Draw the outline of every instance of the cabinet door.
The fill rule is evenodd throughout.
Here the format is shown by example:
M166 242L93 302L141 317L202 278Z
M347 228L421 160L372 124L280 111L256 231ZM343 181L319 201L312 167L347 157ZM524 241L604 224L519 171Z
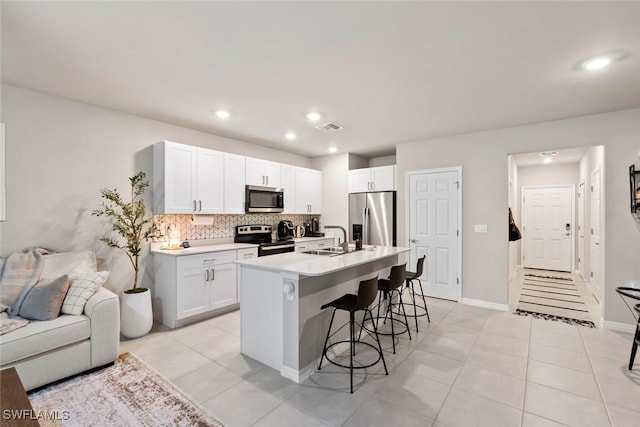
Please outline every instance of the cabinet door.
M284 213L296 213L296 166L281 164L281 187L284 191Z
M245 159L245 175L246 185L266 186L266 177L264 173L264 160L247 157Z
M189 214L194 212L194 208L196 197L196 148L191 146L167 142L165 144L164 163L165 161L164 194L165 199L164 208L164 213L171 214Z
M210 268L210 309L216 309L237 303L237 284L236 280L237 276L236 269L236 264L232 263L228 263Z
M349 192L351 193L372 191L371 188L371 183L370 168L365 168L363 169L357 169L349 171Z
M224 186L223 177L223 153L218 151L198 148L197 153L196 181L197 197L197 207L195 213L202 214L207 214L222 213L224 200L223 191Z
M206 269L202 268L186 269L183 270L178 267L178 279L176 292L177 302L177 319L181 319L208 311L209 309L209 283Z
M372 184L372 191L391 191L395 190L395 171L396 167L392 165L393 166L389 166L375 167L370 169L370 173Z
M308 193L310 208L310 213L315 214L322 214L322 172L315 170L308 170L309 180L309 193Z
M281 184L281 164L276 162L264 161L264 171L266 186L280 188Z
M245 214L245 157L243 156L226 153L224 155L224 212L230 214Z
M295 212L301 214L307 214L311 213L310 207L309 194L311 190L309 169L298 167L296 167L295 182L295 191L296 197L295 201L296 205Z

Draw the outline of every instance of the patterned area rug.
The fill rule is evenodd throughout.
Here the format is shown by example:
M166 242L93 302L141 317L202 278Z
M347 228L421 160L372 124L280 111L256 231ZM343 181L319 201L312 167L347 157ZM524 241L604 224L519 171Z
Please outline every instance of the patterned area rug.
M521 286L521 294L515 314L524 315L531 315L540 318L591 327L595 327L586 304L586 290L576 284L571 277L537 274L524 274Z
M225 426L222 422L210 414L196 402L182 392L152 368L130 353L124 353L118 357L114 365L92 373L81 375L30 394L29 398L36 413L55 414L56 420L39 420L41 426L197 426Z

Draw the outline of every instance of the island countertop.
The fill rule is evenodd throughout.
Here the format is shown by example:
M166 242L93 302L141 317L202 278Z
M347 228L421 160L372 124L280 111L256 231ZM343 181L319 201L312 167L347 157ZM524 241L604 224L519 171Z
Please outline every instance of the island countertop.
M380 259L393 256L410 251L410 248L402 247L381 247L373 247L340 255L328 256L309 254L291 252L268 256L234 261L239 265L261 270L276 272L283 272L301 275L302 276L321 276Z

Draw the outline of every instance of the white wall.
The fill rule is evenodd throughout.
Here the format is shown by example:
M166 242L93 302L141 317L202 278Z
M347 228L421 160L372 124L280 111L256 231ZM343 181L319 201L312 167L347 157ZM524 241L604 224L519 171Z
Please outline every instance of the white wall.
M505 183L508 179L508 166L507 157L509 153L542 151L551 146L559 149L564 148L603 145L606 153L605 160L606 223L605 262L605 320L633 323L633 318L615 292L615 287L640 279L640 264L637 259L640 252L640 234L629 211L628 204L629 195L628 166L636 161L640 142L640 108L624 111L455 136L438 138L426 141L399 144L396 151L398 170L398 195L399 241L406 241L405 209L406 197L405 172L412 170L457 166L463 166L463 251L463 297L507 305L508 258L509 254L507 228L508 189ZM473 233L473 224L488 224L488 234Z
M151 174L152 162L151 145L161 140L168 140L306 167L310 167L310 159L300 156L136 116L6 85L2 85L2 107L3 119L6 123L7 187L7 221L0 224L0 255L6 256L13 251L32 246L42 246L61 251L91 248L100 256L106 258L114 271L110 285L116 292L128 287L130 279L120 279L132 271L121 256L113 257L114 253L97 240L104 232L101 221L89 214L100 204L99 190L106 187L124 190L128 187L128 178L141 169Z
M519 169L515 161L514 157L510 155L508 158L508 205L511 209L516 224L520 229L519 212L519 181L518 177ZM514 275L514 270L520 263L520 256L521 240L509 242L509 256L508 273L509 281Z
M388 166L397 164L396 163L396 157L395 155L391 155L389 156L370 158L368 167Z
M349 168L349 154L345 153L314 158L311 161L311 167L323 171L323 210L322 221L323 225L340 225L348 230L348 204L349 182L348 176ZM342 238L342 232L333 230L325 230L326 236L332 235Z

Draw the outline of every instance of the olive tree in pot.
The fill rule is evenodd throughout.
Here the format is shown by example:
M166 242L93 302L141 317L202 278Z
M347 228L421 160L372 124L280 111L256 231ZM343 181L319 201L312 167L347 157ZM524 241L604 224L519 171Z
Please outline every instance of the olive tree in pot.
M157 230L152 218L147 216L146 205L142 197L149 185L145 172L141 171L129 179L131 189L129 200L125 200L116 189L101 189L102 205L91 213L95 216L104 216L109 219L113 233L103 236L100 240L110 247L122 250L128 257L135 272L132 288L124 291L121 303L121 334L128 338L135 338L143 336L149 332L153 323L150 289L138 286L140 257L143 243L156 234Z

